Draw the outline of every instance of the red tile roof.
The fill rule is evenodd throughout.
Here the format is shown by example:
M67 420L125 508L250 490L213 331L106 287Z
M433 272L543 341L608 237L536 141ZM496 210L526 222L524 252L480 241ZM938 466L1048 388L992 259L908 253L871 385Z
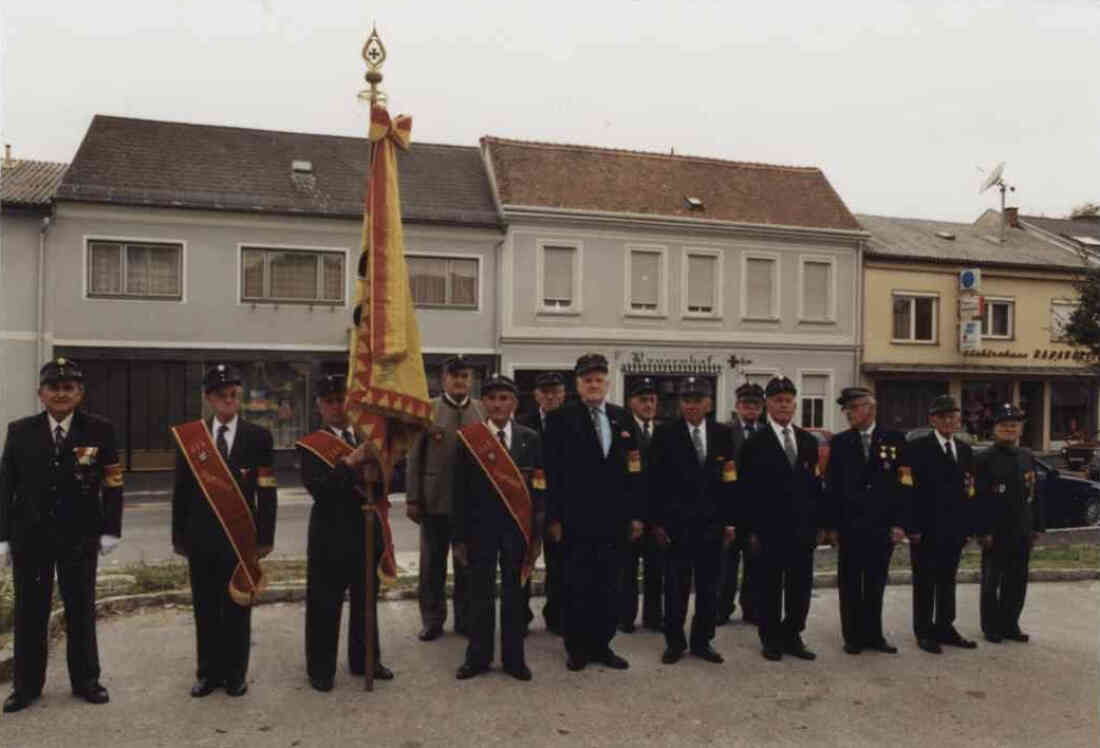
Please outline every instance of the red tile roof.
M25 159L13 159L10 165L0 162L0 202L6 206L31 207L45 207L49 205L69 164Z
M727 161L717 159L484 137L480 142L490 161L503 206L531 206L589 211L707 219L750 224L764 224L825 229L860 230L860 226L820 169ZM689 208L687 197L697 197L703 202L703 210Z

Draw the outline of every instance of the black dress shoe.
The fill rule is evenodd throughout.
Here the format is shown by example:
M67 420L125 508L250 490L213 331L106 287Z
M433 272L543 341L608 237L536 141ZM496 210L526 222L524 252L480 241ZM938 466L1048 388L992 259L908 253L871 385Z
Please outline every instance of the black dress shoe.
M98 681L79 689L74 689L73 695L79 697L92 704L107 704L110 700L108 692Z
M881 641L868 645L866 649L889 654L894 654L898 653L898 648L885 640L881 640Z
M374 679L379 680L393 680L395 676L392 670L378 662L374 669Z
M1007 632L1003 635L1005 639L1026 644L1030 639L1029 635L1021 631L1017 630L1013 632Z
M862 650L862 646L852 643L844 643L843 650L847 653L852 655L856 655L860 654Z
M568 670L576 672L584 669L587 664L587 660L583 657L570 654L567 657L566 665Z
M764 647L762 650L762 654L764 658L770 661L778 661L782 659L782 654L781 650L775 647Z
M635 630L635 624L631 622L629 623L620 623L618 627L619 631L626 633L633 633Z
M35 701L37 697L30 696L14 690L3 703L3 713L13 713L21 710L25 708Z
M991 643L1001 643L1003 639L1002 635L994 632L989 632L984 634L984 639Z
M488 671L489 667L485 665L476 665L469 663L465 663L456 670L456 679L461 680L469 679Z
M922 650L931 653L938 654L942 654L942 649L939 643L933 639L929 638L920 638L918 641L918 647Z
M784 650L785 653L805 660L815 660L816 654L807 648L800 638L796 639L788 643Z
M973 649L977 647L977 643L962 637L956 630L952 630L939 638L939 642L944 645L954 646L966 649Z
M662 653L661 662L665 664L673 664L679 661L683 656L685 649L669 647Z
M333 679L330 678L313 677L309 679L312 687L316 690L322 692L328 692L332 690L334 685Z
M695 656L712 663L719 664L724 663L724 657L709 645L708 646L699 648L693 648L690 652Z
M426 642L434 640L440 637L443 632L441 626L426 626L417 635L419 640Z
M214 691L221 683L212 679L203 678L199 678L192 687L190 693L191 696L197 698L205 697Z
M629 663L624 659L616 654L612 650L608 649L598 656L590 659L613 669L624 670L629 668Z
M528 681L532 680L532 672L527 665L522 665L518 667L504 667L503 671L519 681Z
M248 689L247 682L243 679L239 681L227 682L225 688L226 694L232 697L239 697L244 695Z

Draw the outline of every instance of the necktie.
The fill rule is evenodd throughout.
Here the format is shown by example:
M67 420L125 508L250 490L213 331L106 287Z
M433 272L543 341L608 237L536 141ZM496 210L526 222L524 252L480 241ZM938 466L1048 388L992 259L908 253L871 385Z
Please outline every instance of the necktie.
M345 428L342 432L342 437L345 442L349 445L353 447L355 446L355 441L352 432L350 428Z
M869 459L870 453L871 434L867 432L861 432L862 448L865 461Z
M498 430L497 433L498 438L503 446L507 448L506 434L504 430Z
M692 438L697 457L697 461L701 466L705 461L705 449L702 440L701 430L699 426L695 426L692 430Z
M797 451L792 436L790 427L784 427L783 432L784 450L791 466L793 467L797 460Z
M608 455L610 444L610 435L609 430L604 428L603 417L600 408L592 407L590 410L594 426L601 448L604 457Z
M947 457L951 462L955 462L956 460L952 444L952 441L949 440L945 442L945 453Z
M652 421L646 421L644 424L644 432L647 442L651 436Z
M59 459L65 438L65 433L60 424L54 429L54 457Z
M221 454L224 460L228 463L229 459L229 452L227 442L225 435L228 430L228 426L224 424L220 424L218 429L218 433L216 443L216 447Z

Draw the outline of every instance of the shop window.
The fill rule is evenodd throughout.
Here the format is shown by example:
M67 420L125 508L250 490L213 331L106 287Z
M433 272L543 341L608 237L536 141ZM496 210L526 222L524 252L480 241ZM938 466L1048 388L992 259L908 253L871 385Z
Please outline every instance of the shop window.
M133 298L155 300L180 300L182 296L182 244L173 244L100 241L88 241L87 252L87 288L89 297L108 298Z
M1013 383L1007 380L990 380L986 381L964 380L962 386L961 416L963 429L980 441L992 440L993 413L997 405L1012 401Z
M570 246L543 246L541 250L542 256L542 275L541 279L542 295L542 311L572 311L576 310L577 248Z
M717 314L716 291L720 273L718 269L719 259L716 254L689 253L687 257L685 305L687 315L713 316Z
M883 380L876 383L877 418L879 423L886 427L907 431L912 429L929 427L929 408L936 397L948 394L948 381Z
M744 274L743 317L755 319L773 319L778 316L776 279L778 263L776 259L768 257L749 256L744 259Z
M815 260L803 259L801 263L802 297L800 319L811 321L828 321L833 319L833 262L825 260Z
M1083 381L1065 381L1051 383L1051 439L1056 440L1088 440L1092 434L1089 415L1092 410L1089 385Z
M1013 300L992 299L986 298L982 320L982 329L981 333L983 338L1000 339L1008 339L1013 337L1014 313L1014 304Z
M296 441L309 432L310 402L307 398L310 367L309 362L286 362L255 361L234 363L242 377L242 388L240 417L271 430L275 449L293 449ZM214 415L203 398L203 418L209 418ZM215 364L225 361L205 362L204 370Z
M690 375L706 380L710 383L712 392L717 392L717 376L695 373L695 372L673 374L640 373L625 375L624 380L624 391L628 393L640 378L648 377L653 380L657 390L658 404L656 417L657 421L671 421L680 418L680 409L678 391L678 387L683 378ZM711 412L707 413L707 418L713 421L716 417L713 406Z
M419 307L452 307L470 309L476 309L478 304L478 290L479 264L477 258L451 258L444 256L408 256L407 261L412 295L414 304Z
M241 302L268 302L326 304L334 305L343 304L345 296L345 255L343 251L290 250L252 247L243 247L241 254Z
M936 342L937 298L933 296L893 294L893 340L897 342Z
M825 408L827 400L829 379L828 375L810 374L804 374L802 378L799 394L800 399L801 427L806 428L824 428L825 422Z
M660 251L629 250L629 308L631 313L656 314L661 311L664 255Z

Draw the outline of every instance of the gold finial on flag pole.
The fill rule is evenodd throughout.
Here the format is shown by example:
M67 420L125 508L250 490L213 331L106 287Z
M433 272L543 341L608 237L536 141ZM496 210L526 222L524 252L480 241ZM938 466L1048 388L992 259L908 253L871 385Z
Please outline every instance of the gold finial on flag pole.
M386 96L379 86L383 78L380 70L386 59L387 55L385 47L377 31L376 27L372 25L372 31L365 43L362 50L362 56L367 65L368 69L364 77L370 87L360 92L358 97L372 103L385 104Z

